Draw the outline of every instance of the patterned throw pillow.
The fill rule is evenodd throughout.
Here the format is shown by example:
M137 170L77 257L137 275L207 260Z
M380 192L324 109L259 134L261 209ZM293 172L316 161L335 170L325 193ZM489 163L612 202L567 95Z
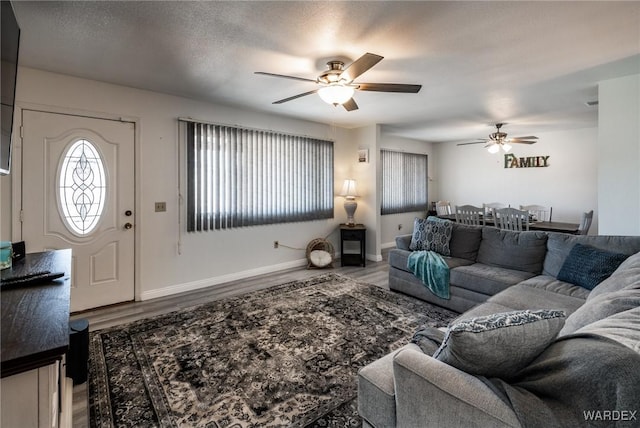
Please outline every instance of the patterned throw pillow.
M491 377L509 378L525 367L532 361L553 341L564 324L565 312L557 310L524 310L489 315L452 323L447 330L443 343L433 355L433 357L470 374Z
M445 256L450 256L450 242L453 226L451 221L436 218L431 216L426 219L415 218L414 223L414 228L411 242L409 249L413 251L423 250L434 251Z
M603 281L609 277L628 256L624 254L616 253L581 244L575 244L571 250L559 272L557 279L591 290Z

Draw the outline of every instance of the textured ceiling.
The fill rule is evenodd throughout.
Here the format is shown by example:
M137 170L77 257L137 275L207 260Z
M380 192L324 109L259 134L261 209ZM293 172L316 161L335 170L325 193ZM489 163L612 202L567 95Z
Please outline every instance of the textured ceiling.
M21 63L30 67L233 106L348 127L382 123L386 132L428 141L459 141L487 136L492 122L507 122L505 129L512 136L555 130L597 126L597 107L586 107L585 102L597 99L597 81L640 72L640 2L317 2L176 2L118 2L18 1L13 4L22 30ZM273 101L314 89L313 83L254 75L254 70L314 78L325 69L325 61L337 57L354 60L366 52L382 55L384 59L357 80L371 82L423 84L420 94L357 92L355 98L361 109L351 112L329 106L313 95L275 106Z

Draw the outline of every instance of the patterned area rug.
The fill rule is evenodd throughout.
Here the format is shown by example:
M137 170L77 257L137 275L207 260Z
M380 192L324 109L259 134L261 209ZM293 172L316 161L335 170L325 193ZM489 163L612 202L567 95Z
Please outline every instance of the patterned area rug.
M357 411L357 372L360 368L408 342L419 325L444 326L457 314L409 297L394 293L335 274L326 274L308 280L292 282L260 291L92 333L90 341L89 384L90 423L92 427L249 427L314 426L331 427L362 426Z

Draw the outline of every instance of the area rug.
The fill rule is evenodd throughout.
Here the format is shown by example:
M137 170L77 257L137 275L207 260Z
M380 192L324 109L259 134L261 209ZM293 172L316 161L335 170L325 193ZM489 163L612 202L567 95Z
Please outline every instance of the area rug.
M302 281L296 281L238 297L226 299L125 325L93 332L90 339L89 378L89 415L91 427L282 427L329 427L362 426L357 411L357 372L360 368L408 342L419 325L444 326L457 314L421 301L335 274L326 274Z

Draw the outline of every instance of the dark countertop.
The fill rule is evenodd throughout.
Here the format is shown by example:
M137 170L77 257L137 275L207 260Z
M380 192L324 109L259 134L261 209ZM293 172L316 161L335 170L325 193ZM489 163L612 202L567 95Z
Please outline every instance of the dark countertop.
M46 270L53 272L65 272L65 276L59 279L36 285L5 289L0 292L1 310L1 378L50 364L60 359L67 350L69 343L70 289L70 280L72 252L68 249L27 254L24 259L13 263L12 268L2 270L1 277L5 278L30 272Z

